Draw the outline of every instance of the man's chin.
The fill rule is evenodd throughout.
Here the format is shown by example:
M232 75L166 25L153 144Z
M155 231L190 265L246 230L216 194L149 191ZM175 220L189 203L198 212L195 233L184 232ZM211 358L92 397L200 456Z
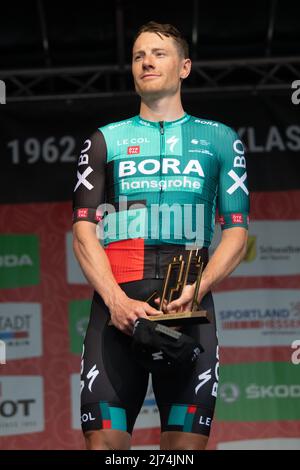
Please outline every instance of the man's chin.
M136 88L136 91L139 96L144 100L156 100L162 97L166 94L165 90L159 89L157 89L153 87L154 88L150 88L144 89L146 88L140 89L142 88Z

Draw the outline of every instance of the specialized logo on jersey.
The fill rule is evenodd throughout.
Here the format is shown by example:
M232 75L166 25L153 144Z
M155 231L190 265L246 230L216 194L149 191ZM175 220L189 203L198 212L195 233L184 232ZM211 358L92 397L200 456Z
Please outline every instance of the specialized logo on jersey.
M93 171L93 170L89 165L84 171L82 174L77 169L77 176L78 180L74 190L74 193L78 188L82 183L88 190L92 190L94 186L87 180L87 178ZM83 165L88 165L89 159L89 157L87 153L85 153L89 151L91 147L91 140L87 139L84 143L88 144L87 145L81 152L81 154L78 160L78 167L79 167Z
M170 145L170 152L173 153L174 153L174 149L176 144L179 142L179 138L175 136L174 136L170 137L170 138L166 140L166 143Z
M227 193L231 195L240 187L245 193L247 195L250 193L244 183L247 177L247 173L246 171L240 176L232 169L227 173L235 182L227 189ZM236 155L235 155L233 164L234 168L242 168L246 169L246 162L244 154L244 148L241 140L235 140L233 144L233 149Z
M152 353L152 357L153 361L159 360L163 360L163 351L157 351L159 352Z
M92 393L92 386L96 378L99 375L99 371L96 367L96 363L90 370L86 376L89 381L88 388Z
M89 381L88 386L89 391L92 392L92 386L96 378L99 374L100 373L95 363L94 365L89 371L86 375L86 377ZM84 363L84 355L85 347L83 343L83 346L81 358L81 378L80 387L80 391L81 393L85 385L85 383L83 379Z
M201 387L206 383L211 380L212 376L211 373L211 369L208 369L208 370L198 376L199 383L195 388L195 394L197 395L198 392Z

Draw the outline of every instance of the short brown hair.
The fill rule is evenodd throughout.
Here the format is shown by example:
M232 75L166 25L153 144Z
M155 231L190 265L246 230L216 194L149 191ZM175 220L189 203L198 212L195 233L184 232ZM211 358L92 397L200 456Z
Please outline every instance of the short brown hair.
M147 32L151 32L168 37L172 37L175 41L178 47L179 53L184 58L189 58L189 48L188 44L186 40L178 29L174 26L170 24L161 24L154 21L150 21L140 27L134 38L133 44L136 41L140 34Z

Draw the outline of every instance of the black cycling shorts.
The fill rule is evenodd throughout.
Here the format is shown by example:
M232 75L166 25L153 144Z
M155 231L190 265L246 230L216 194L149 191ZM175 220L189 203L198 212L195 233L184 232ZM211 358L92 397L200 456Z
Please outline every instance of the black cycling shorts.
M90 319L84 342L81 367L81 420L83 432L104 429L115 429L131 433L147 392L149 373L135 358L131 348L132 338L109 324L110 316L108 309L99 295L95 292L92 304ZM205 350L199 357L192 368L182 368L166 374L159 372L152 373L152 383L161 421L161 431L176 431L197 433L209 436L215 405L218 382L218 345L212 296L209 292L201 302L202 307L210 311L213 319L209 324L182 326L182 331L198 340ZM163 279L148 279L119 284L129 297L139 300L146 300L155 290L161 291Z

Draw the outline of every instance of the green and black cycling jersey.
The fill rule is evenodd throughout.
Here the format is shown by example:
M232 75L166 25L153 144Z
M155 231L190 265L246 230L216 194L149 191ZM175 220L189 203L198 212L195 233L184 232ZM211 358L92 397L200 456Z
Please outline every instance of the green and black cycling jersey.
M73 211L73 222L86 220L97 223L101 220L103 242L115 273L121 270L118 280L123 282L144 278L145 253L148 247L161 246L165 244L208 247L213 236L217 209L222 230L233 227L248 227L249 198L244 147L237 133L231 128L219 122L206 120L185 114L181 119L175 121L153 122L137 116L101 127L86 141L78 160L77 181L74 191ZM136 256L130 257L130 251L134 251Z
M223 124L186 115L174 122L155 122L147 121L138 116L99 128L86 142L78 160L77 181L74 191L73 223L81 221L99 222L100 234L116 280L130 298L145 300L155 291L161 292L167 267L174 256L182 256L186 263L187 247L201 247L201 256L205 267L208 261L208 250L214 230L216 212L217 208L222 229L248 226L249 196L247 186L246 165L243 145L236 132ZM110 312L99 295L95 292L88 329L85 337L81 368L81 419L83 432L104 429L115 429L131 433L147 390L149 372L136 361L131 346L131 338L109 324ZM201 301L201 306L211 312L212 320L210 324L189 326L182 330L200 343L204 348L192 370L180 369L168 374L157 372L152 373L153 389L161 419L161 431L189 432L209 436L214 411L218 382L218 351L213 301L210 291ZM154 351L153 363L166 360L161 351ZM189 271L188 283L195 282L197 272Z

